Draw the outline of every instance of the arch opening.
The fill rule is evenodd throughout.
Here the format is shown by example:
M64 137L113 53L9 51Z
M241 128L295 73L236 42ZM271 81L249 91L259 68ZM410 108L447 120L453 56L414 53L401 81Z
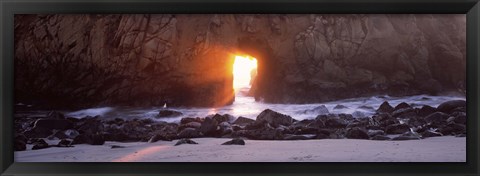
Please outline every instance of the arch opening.
M242 92L246 95L247 95L252 85L257 73L257 59L254 57L246 55L236 55L234 59L232 74L233 72L233 87L235 91L235 93Z

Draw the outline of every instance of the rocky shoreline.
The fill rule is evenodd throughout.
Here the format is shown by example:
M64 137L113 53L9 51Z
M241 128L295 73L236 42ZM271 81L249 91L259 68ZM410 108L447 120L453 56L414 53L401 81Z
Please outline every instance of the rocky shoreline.
M420 108L415 108L405 102L393 107L386 101L377 108L375 115L362 118L355 118L350 114L327 114L319 115L313 119L297 120L289 116L267 109L260 113L255 120L243 117L237 117L227 114L215 114L202 118L198 117L192 118L182 118L180 123L157 122L151 119L141 119L125 120L121 118L116 118L112 120L105 120L98 116L92 117L88 116L80 119L68 117L61 113L53 111L44 116L20 114L15 114L15 140L14 147L15 151L27 150L27 144L33 145L32 151L52 147L73 147L78 144L104 145L105 141L128 142L145 142L170 141L179 139L185 143L196 143L189 139L206 137L221 138L235 138L225 145L235 144L239 145L246 144L240 139L261 140L297 140L320 139L354 139L377 140L418 140L430 137L451 135L456 136L466 136L466 100L451 100L443 103L436 107L425 105ZM170 110L161 110L158 117L175 116L182 113ZM44 139L61 141L56 145L49 145Z

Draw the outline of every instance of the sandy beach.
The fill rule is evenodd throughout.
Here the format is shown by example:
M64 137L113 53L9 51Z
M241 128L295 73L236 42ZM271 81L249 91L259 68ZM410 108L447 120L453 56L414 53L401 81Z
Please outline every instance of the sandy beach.
M101 146L96 146L84 144L69 148L58 148L54 147L41 150L30 150L31 145L27 146L29 150L15 152L15 162L22 162L466 162L466 137L445 136L429 138L421 140L397 141L381 141L346 139L333 139L286 141L245 140L246 145L220 145L231 139L219 138L202 138L192 139L199 144L188 144L173 146L178 141L160 141L153 143L146 143L138 142L130 143L108 142ZM124 146L126 148L111 148L112 145ZM47 141L53 143L57 141Z

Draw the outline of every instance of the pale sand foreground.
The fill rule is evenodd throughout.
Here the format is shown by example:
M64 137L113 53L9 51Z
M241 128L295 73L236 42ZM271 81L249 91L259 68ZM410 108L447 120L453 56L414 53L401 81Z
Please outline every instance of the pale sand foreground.
M178 146L173 146L177 141L161 141L154 143L128 143L108 142L102 146L80 145L70 148L51 148L33 151L29 145L27 151L15 152L15 162L22 162L146 162L420 162L466 162L466 137L460 137L447 136L429 138L421 140L399 141L380 141L345 139L330 139L295 141L268 141L246 140L246 145L219 145L231 139L213 138L202 138L192 139L200 144L194 145L185 144ZM111 145L125 146L126 148L111 149Z

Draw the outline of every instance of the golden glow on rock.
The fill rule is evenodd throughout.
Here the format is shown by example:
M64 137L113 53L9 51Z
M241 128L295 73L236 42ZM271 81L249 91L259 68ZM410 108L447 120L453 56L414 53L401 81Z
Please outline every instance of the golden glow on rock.
M233 86L235 90L236 91L237 91L241 88L248 87L250 87L250 81L252 77L251 75L253 70L257 68L257 59L253 57L247 56L240 56L236 55L233 67L234 84Z

